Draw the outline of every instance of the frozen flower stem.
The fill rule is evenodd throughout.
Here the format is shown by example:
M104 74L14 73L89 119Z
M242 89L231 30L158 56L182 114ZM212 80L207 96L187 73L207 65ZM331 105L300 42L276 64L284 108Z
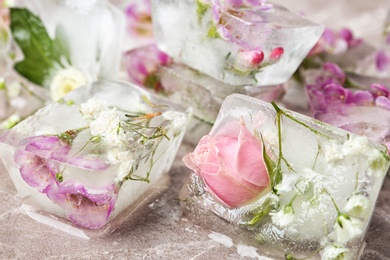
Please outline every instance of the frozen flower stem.
M282 141L282 123L281 125L282 116L284 116L296 123L304 127L314 133L314 134L323 136L329 138L326 135L298 120L289 113L279 108L275 102L271 102L272 105L276 112L275 120L276 120L278 135L278 155L277 159L275 163L267 153L267 152L262 135L258 133L254 134L261 140L263 144L263 159L267 168L270 179L272 191L276 196L278 193L278 189L277 191L276 186L282 182L283 178L282 167L282 163L286 163L285 164L290 172L295 172L292 167L285 158L283 154ZM264 216L268 215L271 211L271 203L268 201L252 214L255 216L250 220L244 223L246 225L252 226L257 224ZM292 204L298 195L296 195L286 207L289 206L292 208ZM322 147L318 144L318 150L316 158L317 158ZM314 169L316 159L313 166Z
M282 160L286 165L287 167L290 172L294 172L294 171L291 166L284 157L283 155L282 144L282 135L281 120L282 116L284 116L298 124L306 128L312 132L317 135L322 135L326 137L327 136L317 130L310 127L302 122L298 120L289 113L281 109L277 106L275 102L271 103L274 108L276 112L276 120L278 131L278 147L279 153L276 166L274 170L270 169L268 169L272 171L268 171L273 173L273 178L272 176L271 181L274 192L277 192L274 187L282 181L282 168L281 170ZM270 158L266 158L268 162Z

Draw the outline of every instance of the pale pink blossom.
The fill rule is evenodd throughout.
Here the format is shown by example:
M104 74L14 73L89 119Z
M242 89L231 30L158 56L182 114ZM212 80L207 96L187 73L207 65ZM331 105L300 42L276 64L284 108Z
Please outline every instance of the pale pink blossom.
M203 137L193 152L183 158L184 163L197 174L201 175L210 193L214 195L217 200L230 207L239 207L249 203L258 198L261 194L269 185L269 177L263 160L262 147L262 142L252 135L242 122L235 121L227 124L222 127L212 136L208 135Z

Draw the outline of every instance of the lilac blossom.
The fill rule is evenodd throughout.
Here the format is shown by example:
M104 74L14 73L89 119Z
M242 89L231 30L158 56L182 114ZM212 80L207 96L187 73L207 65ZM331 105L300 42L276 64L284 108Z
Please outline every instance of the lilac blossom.
M347 28L343 28L339 31L335 31L328 28L326 28L323 33L321 37L317 43L310 52L308 56L311 56L323 53L337 54L344 53L349 49L360 45L363 41L359 38L355 38L351 30Z
M40 192L45 194L54 202L64 209L72 222L87 228L99 228L103 226L106 220L112 211L116 200L117 193L116 188L113 184L102 188L94 188L92 192L80 184L69 181L63 181L66 170L66 165L70 165L80 168L95 171L102 171L107 169L109 165L104 161L98 158L92 158L84 156L70 156L71 146L69 140L64 141L63 135L42 135L26 139L22 142L21 146L17 151L14 158L23 179L30 186L36 188ZM61 171L60 165L63 166Z
M380 125L385 118L377 120L378 112L383 117L390 113L390 92L386 87L380 84L373 84L364 90L350 89L344 87L347 81L345 74L336 64L330 63L325 63L323 67L322 74L317 77L314 84L310 84L306 86L306 90L312 114L315 118L325 122L358 134L365 135L374 140L385 144L390 148L390 144L387 139L388 129Z
M16 163L20 170L21 176L26 183L32 187L36 188L42 193L50 184L54 183L56 174L59 170L59 164L50 160L50 154L61 146L60 139L55 136L36 136L25 141L26 145L24 149L18 149L15 154L14 158Z
M101 187L94 187L89 189L79 183L72 181L65 181L58 184L53 184L48 187L46 191L48 198L65 210L68 218L77 225L91 229L99 229L105 225L114 208L117 197L117 187L113 184Z
M390 56L386 51L382 50L381 50L379 51L378 51L375 57L375 64L378 71L383 72L389 69L390 61Z

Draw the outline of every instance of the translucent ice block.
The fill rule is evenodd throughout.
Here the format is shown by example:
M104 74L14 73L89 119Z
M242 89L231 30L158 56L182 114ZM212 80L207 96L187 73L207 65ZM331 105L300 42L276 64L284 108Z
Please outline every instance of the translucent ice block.
M210 77L183 64L176 63L167 55L159 50L154 45L150 45L131 50L124 55L124 62L130 80L147 88L155 90L159 94L167 97L173 101L193 108L193 117L190 124L191 131L188 131L188 136L185 140L195 144L199 141L200 137L208 133L216 118L223 100L229 95L233 93L245 94L251 96L267 101L273 101L278 99L284 92L284 88L282 85L257 87L249 86L235 86L227 84Z
M158 46L176 60L226 83L233 85L244 85L248 84L265 85L276 85L287 81L317 41L321 35L323 27L290 12L285 8L276 4L264 11L263 5L253 6L229 7L216 1L198 0L152 0L152 7L153 21L155 36Z
M390 131L389 125L390 121L390 92L386 85L379 83L382 79L363 76L355 77L349 74L345 74L337 65L330 63L325 63L322 69L316 70L309 70L305 73L307 85L305 87L307 98L310 105L311 116L319 120L328 123L354 133L366 136L372 140L385 144L390 149L390 141L389 137Z
M42 109L7 132L1 137L0 154L20 196L25 203L45 212L68 219L76 225L90 229L103 229L99 232L110 232L126 219L132 219L124 213L132 212L141 207L148 198L166 182L167 175L184 134L191 113L180 106L161 98L156 97L135 86L107 81L95 83L78 89L67 95L63 101L54 103Z
M376 201L389 165L389 159L385 147L361 137L294 112L280 109L275 103L271 105L250 97L235 94L228 97L224 102L217 119L209 135L203 137L193 152L183 158L184 163L193 171L181 192L181 202L187 216L200 224L206 225L213 230L231 236L236 241L257 247L261 255L275 259L357 259L373 212Z

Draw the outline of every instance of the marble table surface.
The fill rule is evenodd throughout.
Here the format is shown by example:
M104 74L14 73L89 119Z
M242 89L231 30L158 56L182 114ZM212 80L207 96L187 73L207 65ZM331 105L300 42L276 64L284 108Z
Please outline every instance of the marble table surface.
M0 259L199 259L262 259L253 247L242 244L234 238L226 237L215 231L194 225L183 216L178 200L178 194L189 172L182 164L181 157L189 151L190 147L183 144L180 149L171 171L169 173L171 180L170 188L156 200L149 204L149 208L144 216L139 217L134 225L123 225L111 235L87 239L74 236L63 231L49 226L33 219L27 215L26 209L18 197L12 182L2 164L0 168ZM390 177L386 177L366 239L365 248L361 260L390 259L390 191Z
M180 149L172 169L169 173L171 180L170 188L155 201L149 205L149 211L133 225L124 225L110 236L90 239L83 239L41 223L28 216L25 208L19 198L8 174L0 162L0 259L176 259L244 259L259 258L254 248L240 244L232 238L225 237L211 230L194 225L182 216L182 211L177 200L179 192L189 172L182 164L181 159L191 148L183 145ZM314 0L278 0L273 2L281 3L293 10L305 13L313 20L337 28L341 24L353 28L359 36L363 37L374 45L378 43L379 33L382 25L374 21L384 19L386 12L386 7L390 5L387 0L330 0L326 1ZM365 260L380 259L390 259L390 177L386 177L369 230L367 234L365 247L361 259Z

